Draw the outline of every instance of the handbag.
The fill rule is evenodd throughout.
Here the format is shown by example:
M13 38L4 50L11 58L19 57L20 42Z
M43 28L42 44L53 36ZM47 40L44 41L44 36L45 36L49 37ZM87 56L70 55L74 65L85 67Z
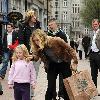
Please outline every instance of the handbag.
M92 78L90 74L87 70L83 70L85 71L81 71L77 73L76 73L70 77L66 78L63 80L64 82L65 87L70 99L71 100L89 100L94 97L98 95L98 92L95 85L94 84L92 80Z

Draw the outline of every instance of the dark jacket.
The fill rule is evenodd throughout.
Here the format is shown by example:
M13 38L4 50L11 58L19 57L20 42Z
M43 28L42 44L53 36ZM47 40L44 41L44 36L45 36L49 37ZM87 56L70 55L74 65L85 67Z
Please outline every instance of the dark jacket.
M65 32L63 31L59 28L55 34L54 36L53 33L50 29L48 32L48 36L52 36L55 37L53 36L59 37L65 41L67 43L68 42L67 39Z
M85 48L83 49L88 48L90 47L91 38L87 36L85 36L82 40L82 46Z
M0 35L0 55L2 55L2 37Z
M7 52L9 49L7 47L7 34L8 36L7 32L4 33L3 42L3 52ZM13 31L12 36L12 44L16 43L15 42L18 38L18 33L15 31Z
M2 37L0 35L0 65L2 62Z
M25 44L25 45L30 52L30 37L33 31L39 28L40 30L40 23L39 22L35 24L34 27L30 27L28 24L24 23L22 28L19 29L18 36L19 44Z

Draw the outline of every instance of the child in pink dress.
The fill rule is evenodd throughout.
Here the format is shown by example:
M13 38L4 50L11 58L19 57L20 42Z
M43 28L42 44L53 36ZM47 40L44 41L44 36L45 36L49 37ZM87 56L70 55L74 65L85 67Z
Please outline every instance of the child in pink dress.
M33 64L34 63L30 61L30 56L26 47L24 44L20 44L22 45L17 46L14 51L12 59L13 62L9 72L8 81L8 85L10 89L14 88L14 96L15 100L30 100L30 83L32 86L34 90L36 83L36 74Z

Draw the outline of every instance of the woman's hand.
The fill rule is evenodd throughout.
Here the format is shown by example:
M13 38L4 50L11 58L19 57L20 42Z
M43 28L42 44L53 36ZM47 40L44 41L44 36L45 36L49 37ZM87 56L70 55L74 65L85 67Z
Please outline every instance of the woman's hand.
M71 70L75 72L77 71L77 67L78 65L74 63L72 64L71 65Z

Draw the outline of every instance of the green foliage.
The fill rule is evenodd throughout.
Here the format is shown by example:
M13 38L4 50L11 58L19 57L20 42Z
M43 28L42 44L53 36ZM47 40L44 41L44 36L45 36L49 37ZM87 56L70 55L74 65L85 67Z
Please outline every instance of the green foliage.
M89 27L91 26L91 23L93 19L99 19L100 21L100 0L84 0L85 5L86 3L85 8L84 6L80 13L81 16L84 24Z

